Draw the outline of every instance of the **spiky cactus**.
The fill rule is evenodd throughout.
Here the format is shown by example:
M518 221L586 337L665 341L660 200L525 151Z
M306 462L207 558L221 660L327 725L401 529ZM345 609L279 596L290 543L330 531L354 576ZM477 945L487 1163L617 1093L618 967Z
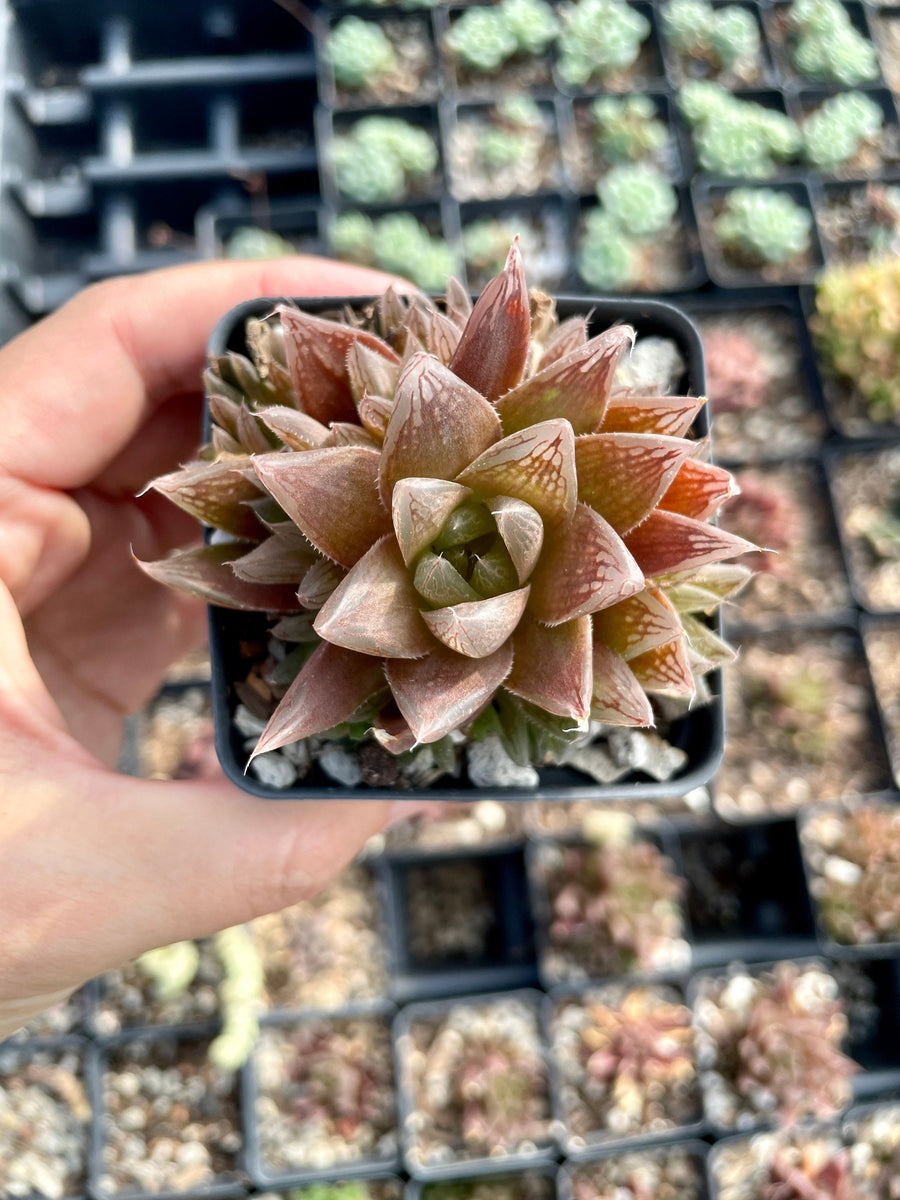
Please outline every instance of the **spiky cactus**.
M256 746L255 756L328 731L375 739L394 753L456 737L489 710L512 738L539 734L561 744L594 721L644 727L655 721L650 695L691 699L699 677L719 658L714 637L691 613L711 610L744 581L747 572L722 562L752 547L708 523L732 488L732 476L704 460L701 447L684 436L703 399L619 394L611 388L615 368L634 335L619 325L589 340L582 318L557 326L549 301L535 298L533 317L516 244L502 273L489 284L473 311L460 286L451 280L445 314L421 295L405 301L392 289L370 309L370 320L329 320L283 304L269 320L251 322L248 335L255 362L231 353L213 363L206 377L214 432L199 461L154 482L156 490L231 537L144 567L152 576L226 607L286 615L272 631L299 647L277 674L286 690Z

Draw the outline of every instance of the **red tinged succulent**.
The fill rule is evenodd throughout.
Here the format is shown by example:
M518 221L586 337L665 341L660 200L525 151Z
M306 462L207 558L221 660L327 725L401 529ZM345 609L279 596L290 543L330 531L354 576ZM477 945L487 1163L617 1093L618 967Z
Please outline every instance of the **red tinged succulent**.
M733 489L731 475L706 461L706 444L685 436L703 400L624 393L613 388L616 365L635 340L631 328L618 325L589 339L586 319L558 322L545 297L529 297L516 244L503 272L489 284L473 309L462 288L451 279L442 311L421 294L406 298L391 289L366 314L324 319L283 304L270 318L247 325L252 360L231 353L213 362L205 377L214 431L200 461L155 482L154 487L223 534L210 545L143 566L157 578L227 607L281 614L311 610L317 642L258 740L256 755L329 730L364 711L374 737L395 754L463 730L499 696L529 712L549 713L562 729L585 729L589 720L644 727L654 724L653 694L691 698L699 675L727 657L729 651L701 619L742 584L747 572L725 561L753 547L709 522Z

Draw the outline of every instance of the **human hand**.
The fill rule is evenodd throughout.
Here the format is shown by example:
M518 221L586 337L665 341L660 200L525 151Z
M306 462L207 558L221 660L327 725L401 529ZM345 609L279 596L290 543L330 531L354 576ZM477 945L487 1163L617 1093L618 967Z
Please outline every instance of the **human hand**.
M150 560L197 538L196 522L153 492L136 497L147 482L190 458L199 441L201 403L199 385L209 330L230 307L251 296L378 294L389 280L375 272L303 257L272 262L189 266L95 285L0 351L0 1038L84 980L149 948L205 934L295 902L319 890L392 815L391 803L374 801L256 801L225 781L160 783L116 774L124 718L155 694L168 663L205 637L205 605L155 584L134 564L131 552Z

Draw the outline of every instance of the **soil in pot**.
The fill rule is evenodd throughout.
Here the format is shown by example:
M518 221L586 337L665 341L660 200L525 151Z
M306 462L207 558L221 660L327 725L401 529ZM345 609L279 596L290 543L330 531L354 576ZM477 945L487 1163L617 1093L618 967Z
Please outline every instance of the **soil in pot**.
M614 829L623 834L596 845L544 844L536 847L529 863L539 888L546 897L542 962L543 976L549 983L578 981L641 972L684 970L690 962L690 949L686 941L681 901L685 885L654 841L621 829L621 819L609 819L607 835Z
M546 1148L551 1140L549 1084L535 1008L530 1001L514 994L481 1002L459 1002L417 1014L397 1041L404 1081L409 1090L410 1112L405 1121L406 1157L412 1171L475 1159L500 1159Z
M757 1200L761 1197L846 1197L851 1200L859 1194L849 1186L850 1156L836 1126L821 1125L797 1132L756 1133L752 1136L731 1138L715 1147L710 1156L710 1175L717 1188L718 1200Z
M272 1008L340 1008L351 1002L373 1000L385 995L388 984L387 949L377 886L372 870L361 864L353 864L317 896L281 911L258 918L250 927L265 968L264 999Z
M458 859L447 862L437 862L410 866L403 871L403 895L407 952L417 966L431 967L439 963L472 963L484 960L498 951L497 940L499 934L497 900L492 887L489 862L482 859Z
M774 310L739 310L723 315L697 317L706 359L707 391L713 416L715 458L719 459L752 461L814 451L827 430L824 418L814 405L804 373L798 337L797 319L784 311Z
M506 99L493 106L462 106L458 111L447 138L447 163L453 195L460 201L498 199L544 191L559 192L562 174L559 140L554 110L550 103L539 103L521 95Z
M831 477L832 488L854 588L865 607L872 611L888 611L900 607L900 447L874 453L842 455L834 464Z
M203 687L191 687L184 690L165 690L145 708L137 719L137 773L143 778L168 780L175 779L221 779L221 771L215 750L212 712L209 691Z
M744 1129L774 1121L786 1127L810 1116L825 1119L835 1116L849 1104L852 1097L851 1076L860 1068L840 1049L848 1034L848 1020L837 979L821 965L783 962L754 974L736 965L726 975L697 977L693 1008L697 1058L702 1075L705 1113L714 1127Z
M459 1180L423 1185L420 1200L554 1200L556 1193L552 1178L531 1173L489 1178Z
M566 221L561 208L556 205L516 210L504 205L501 209L462 209L462 245L468 283L471 290L479 292L501 269L512 240L518 234L526 269L535 286L550 293L558 291L569 267Z
M558 1000L551 1022L551 1043L560 1077L559 1099L566 1128L566 1150L572 1154L590 1146L639 1135L665 1136L680 1127L694 1124L701 1116L701 1103L689 1009L676 989L666 985L631 986L619 982L588 991L575 998Z
M85 1194L91 1109L83 1081L83 1054L79 1048L17 1049L7 1043L0 1051L0 1193L5 1197L41 1196L53 1200Z
M735 477L741 492L724 507L720 521L722 527L774 553L753 552L740 560L756 573L740 596L740 622L755 625L773 625L792 618L815 618L847 608L851 603L850 591L829 509L829 499L819 472L813 463L794 462L780 465L764 465L737 471Z
M801 824L801 838L810 878L810 891L816 903L822 929L829 938L843 945L865 945L900 942L900 807L865 803L846 808L824 808L807 813Z
M658 108L656 96L639 94L624 97L608 96L578 98L573 101L573 119L570 138L566 147L568 168L577 189L582 192L591 192L602 176L618 164L625 162L650 164L674 181L681 175L680 155L664 108Z
M570 1184L572 1200L688 1200L704 1200L705 1192L702 1161L695 1152L687 1149L662 1147L606 1156L593 1163L571 1168Z
M900 783L900 620L871 626L864 633L864 644L884 726L895 782Z
M392 1160L398 1148L390 1025L379 1015L331 1018L308 1018L291 1025L270 1025L263 1028L252 1058L256 1085L255 1117L261 1166L270 1174L330 1169L365 1160Z
M107 1036L129 1028L165 1025L178 1025L211 1019L219 1013L219 990L224 974L221 960L211 939L203 939L196 944L198 954L197 969L192 982L174 995L169 994L165 981L157 978L137 960L105 973L99 980L99 994L94 1007L93 1024L98 1033Z
M729 733L715 794L715 808L726 819L742 819L792 812L811 801L876 791L887 785L890 775L873 714L874 699L856 643L847 632L826 630L819 632L774 633L765 637L742 637L739 658L725 674L726 717Z
M896 253L900 245L900 188L880 181L849 186L825 185L816 201L816 214L818 226L829 262L847 265L865 262L874 254Z
M108 1194L133 1191L151 1192L171 1190L184 1191L210 1184L239 1181L238 1162L242 1139L235 1075L219 1071L208 1061L209 1041L161 1035L124 1043L109 1050L102 1077L103 1125L104 1142L98 1176L92 1181L95 1188Z
M433 100L437 95L436 57L427 18L387 15L376 22L366 21L357 16L344 17L331 26L322 51L334 76L336 107L380 107L393 104L425 103Z
M654 826L664 817L695 817L700 821L709 814L711 806L710 794L707 788L696 788L682 797L661 798L650 801L566 801L538 800L525 802L525 830L534 837L588 836L595 820L604 821L609 813L629 815L639 826Z
M411 850L419 851L444 850L479 847L519 839L522 834L524 819L522 802L504 802L486 799L472 803L460 803L437 813L419 814L394 824L382 834L377 835L367 843L366 852L370 854Z

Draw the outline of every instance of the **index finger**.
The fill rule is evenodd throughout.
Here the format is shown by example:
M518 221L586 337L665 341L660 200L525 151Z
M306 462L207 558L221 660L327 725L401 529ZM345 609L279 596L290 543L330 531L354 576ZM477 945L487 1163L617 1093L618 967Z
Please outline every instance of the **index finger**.
M306 256L264 262L196 264L111 280L89 288L0 351L0 470L37 486L70 490L87 485L136 434L152 409L167 397L199 390L207 337L218 319L239 302L257 296L342 296L379 294L392 279L382 273Z

